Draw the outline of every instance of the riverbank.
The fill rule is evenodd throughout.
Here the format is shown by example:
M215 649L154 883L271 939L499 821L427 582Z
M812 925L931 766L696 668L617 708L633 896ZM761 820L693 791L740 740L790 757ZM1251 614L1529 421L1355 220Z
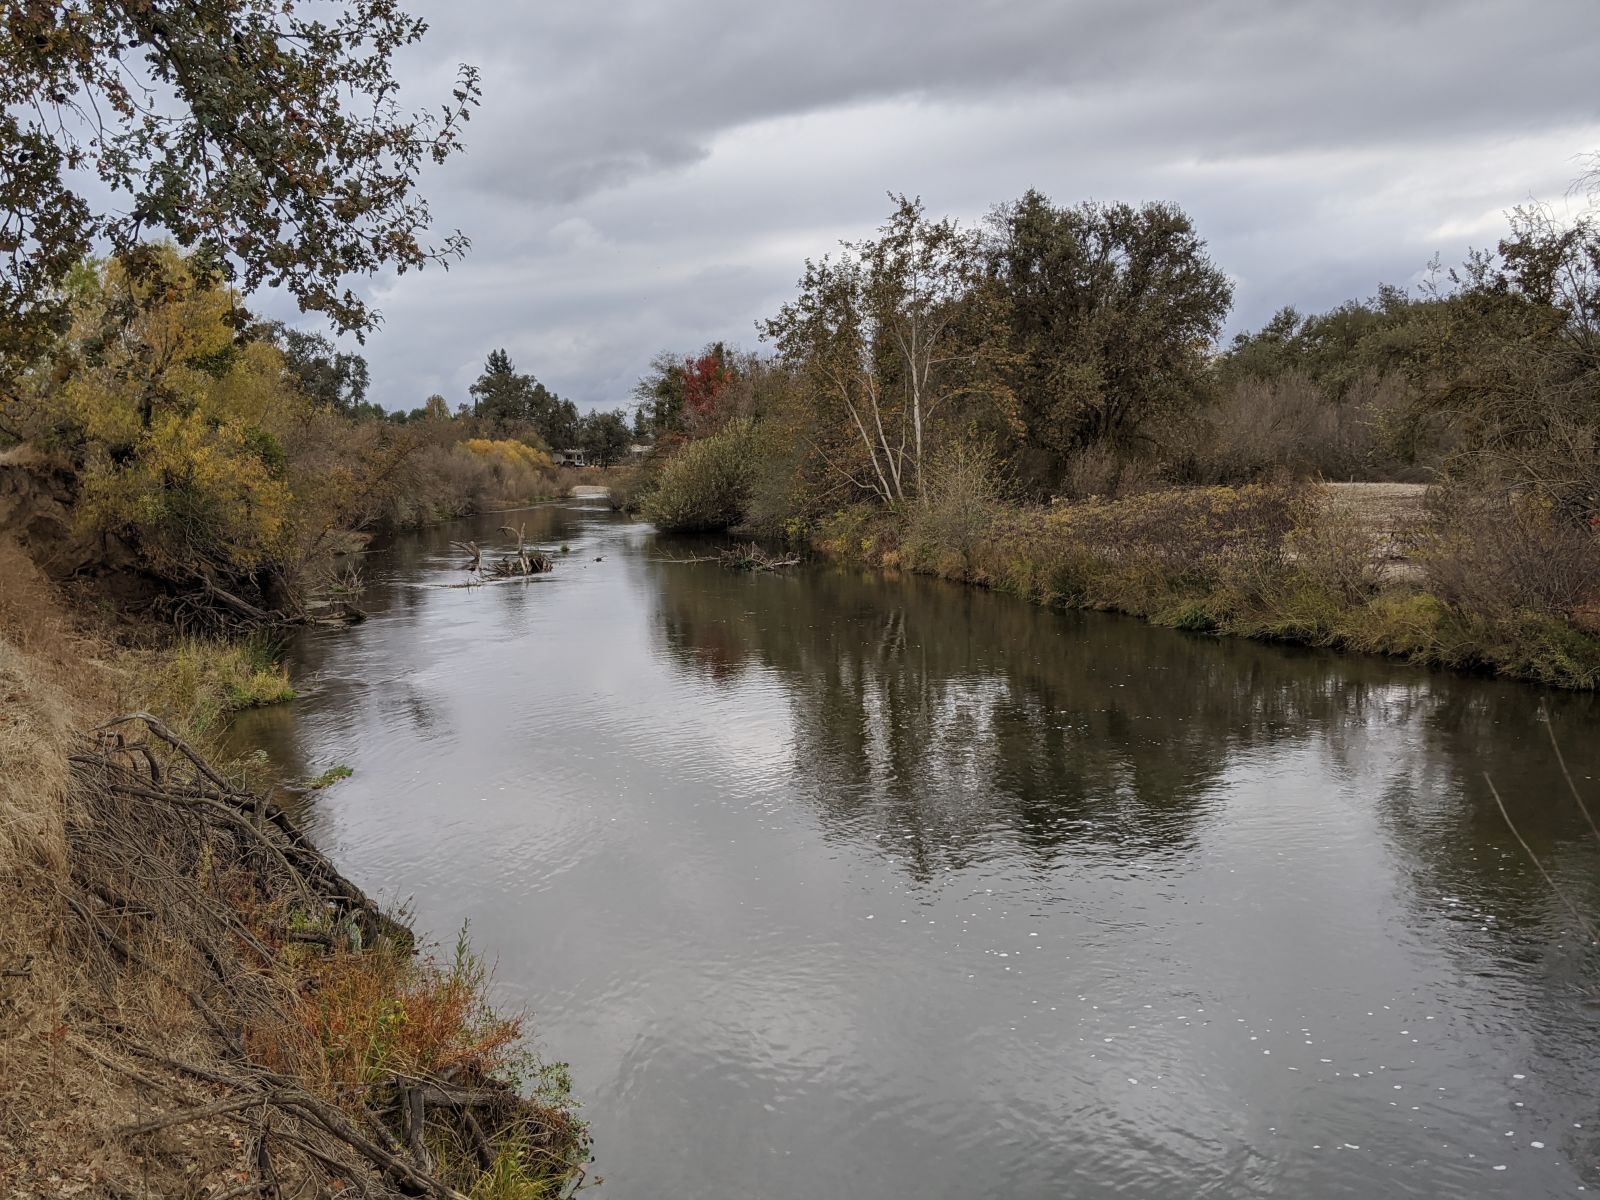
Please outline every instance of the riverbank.
M907 516L864 505L846 509L817 524L808 539L826 558L907 570L1018 595L1047 607L1113 610L1176 629L1400 657L1418 664L1494 674L1567 689L1592 690L1600 685L1600 607L1582 564L1590 549L1536 508L1426 512L1414 488L1392 496L1396 484L1369 497L1347 488L1257 486L1160 489L1118 500L1099 499L1030 507L994 503L975 490L949 489Z
M292 697L290 682L260 644L170 640L152 633L135 649L74 610L13 543L0 541L0 855L8 896L0 920L0 1191L8 1196L137 1195L212 1197L354 1189L368 1195L540 1197L557 1195L582 1176L588 1143L559 1064L544 1064L527 1050L521 1017L490 1005L487 974L464 936L444 953L416 949L410 930L380 910L307 841L269 788L270 771L215 755L212 743L232 712Z

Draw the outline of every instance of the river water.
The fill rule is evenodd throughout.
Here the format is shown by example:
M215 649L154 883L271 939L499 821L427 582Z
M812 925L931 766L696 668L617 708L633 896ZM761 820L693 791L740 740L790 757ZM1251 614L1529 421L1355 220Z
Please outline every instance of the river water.
M504 542L490 517L412 536L367 559L366 625L306 634L290 648L300 701L241 720L235 735L306 776L345 762L355 776L303 801L311 831L357 882L386 899L412 899L420 926L447 941L464 919L497 965L499 996L531 1010L543 1052L569 1062L594 1132L603 1196L799 1200L827 1197L1556 1197L1600 1188L1600 957L1510 834L1484 779L1493 778L1519 829L1570 902L1600 917L1600 850L1567 792L1539 715L1547 707L1576 781L1600 800L1600 711L1592 700L1361 659L1184 635L1101 614L1056 614L971 589L821 566L758 577L663 558L686 551L596 506L565 504L516 516L560 561L549 577L466 589L451 537Z

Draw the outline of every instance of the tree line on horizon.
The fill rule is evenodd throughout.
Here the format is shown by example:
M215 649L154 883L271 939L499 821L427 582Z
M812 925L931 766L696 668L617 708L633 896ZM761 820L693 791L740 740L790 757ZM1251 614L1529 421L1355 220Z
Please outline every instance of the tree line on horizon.
M1433 269L1417 290L1382 285L1374 296L1310 315L1285 306L1261 327L1219 345L1233 287L1187 215L1172 203L1057 205L1035 190L970 229L929 215L919 200L894 195L892 214L876 234L804 264L793 298L759 326L763 351L739 351L717 342L698 355L659 354L635 391L641 412L665 447L721 436L756 439L734 457L753 464L728 510L766 527L860 501L895 509L919 502L933 461L957 446L987 455L1008 495L1035 502L1170 484L1235 483L1272 477L1469 482L1477 490L1533 490L1575 521L1600 516L1600 217L1593 208L1564 223L1544 205L1516 208L1500 243L1450 270Z

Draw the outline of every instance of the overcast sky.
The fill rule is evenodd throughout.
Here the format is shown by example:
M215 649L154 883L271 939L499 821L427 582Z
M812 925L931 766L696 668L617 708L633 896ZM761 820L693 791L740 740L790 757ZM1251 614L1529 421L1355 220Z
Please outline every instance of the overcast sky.
M367 344L376 401L411 408L436 390L456 404L495 346L582 409L620 405L656 350L693 351L716 338L755 347L754 323L788 297L804 261L869 232L888 214L887 191L922 195L930 211L971 221L1034 186L1058 202L1172 200L1187 210L1237 288L1231 329L1255 326L1286 302L1311 311L1417 278L1436 251L1448 262L1500 236L1506 208L1536 197L1564 204L1582 153L1600 150L1600 0L968 0L964 4L842 0L755 4L730 0L541 0L537 3L411 2L433 28L404 71L413 104L445 98L457 61L482 70L485 102L468 127L468 151L425 179L438 224L463 229L474 243L465 263L369 285L387 323Z

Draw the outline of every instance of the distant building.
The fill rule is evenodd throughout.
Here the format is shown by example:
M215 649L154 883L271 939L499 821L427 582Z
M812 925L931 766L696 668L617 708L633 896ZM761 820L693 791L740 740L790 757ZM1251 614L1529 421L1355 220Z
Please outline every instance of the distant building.
M648 454L654 449L653 443L642 443L636 442L629 445L628 450L629 459L637 461Z
M552 451L552 459L555 465L562 466L584 467L588 465L586 452L578 447Z

